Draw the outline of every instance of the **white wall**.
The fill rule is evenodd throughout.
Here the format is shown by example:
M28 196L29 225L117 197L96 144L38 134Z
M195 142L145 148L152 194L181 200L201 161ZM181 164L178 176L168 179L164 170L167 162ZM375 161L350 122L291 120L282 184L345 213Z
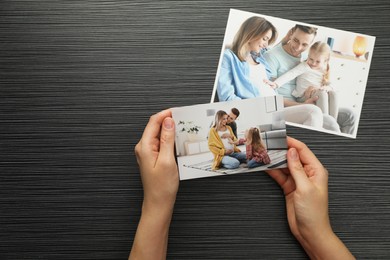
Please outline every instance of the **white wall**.
M319 26L311 24L279 18L237 10L231 9L230 11L223 44L223 48L227 45L231 45L234 37L236 33L239 29L242 23L247 19L253 16L258 16L263 17L272 23L276 28L278 32L278 37L274 44L279 42L296 23L304 25L311 26L318 28L316 37L314 41L326 41L328 37L334 38L334 43L333 50L342 52L346 54L353 55L352 48L353 42L356 36L359 35L365 36L367 39L367 51L372 52L374 47L375 37L360 34L352 32L344 31L327 27Z

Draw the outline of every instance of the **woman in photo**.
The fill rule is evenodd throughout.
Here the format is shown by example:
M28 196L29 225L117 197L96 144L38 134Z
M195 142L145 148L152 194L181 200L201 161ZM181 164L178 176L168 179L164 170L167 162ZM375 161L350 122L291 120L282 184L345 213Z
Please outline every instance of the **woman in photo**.
M259 129L255 127L251 127L247 132L246 135L246 157L248 162L247 163L248 168L254 168L256 167L265 165L270 163L271 161L266 148L262 140Z
M214 160L212 166L212 170L216 170L222 167L229 169L234 169L239 167L240 163L246 163L246 155L243 153L236 147L237 139L233 133L231 128L227 124L227 120L228 116L225 111L219 110L215 116L215 122L209 133L208 144L210 150L214 156Z
M277 37L277 30L270 22L261 17L253 16L244 22L235 36L233 42L232 47L225 50L219 72L217 83L217 92L219 101L226 101L239 99L243 99L276 95L275 90L266 83L270 83L266 68L268 67L266 62L262 55L262 53L268 46L274 42ZM321 109L312 104L304 104L297 106L285 107L284 110L286 121L318 128L322 128L323 124L323 117Z

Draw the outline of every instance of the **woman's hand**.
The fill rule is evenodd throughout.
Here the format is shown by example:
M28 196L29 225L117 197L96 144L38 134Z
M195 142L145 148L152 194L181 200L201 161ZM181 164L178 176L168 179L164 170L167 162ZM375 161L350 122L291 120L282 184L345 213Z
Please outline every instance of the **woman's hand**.
M229 155L233 153L235 151L232 149L228 149L224 151L226 152L223 154L228 155Z
M227 133L224 133L224 135L223 133L221 137L222 139L231 138L231 135Z
M266 172L280 185L284 192L286 202L288 223L293 234L301 244L309 256L313 259L355 259L349 251L333 232L330 224L328 212L328 172L316 157L305 144L295 139L288 137L288 145L289 149L287 155L288 169L277 169Z
M141 176L144 192L144 197L141 216L133 244L129 259L165 259L168 241L168 233L179 183L178 169L175 160L174 150L175 126L170 110L165 110L151 117L145 129L141 139L135 148L136 157L140 168Z
M268 85L274 89L278 88L278 85L274 82L271 81L267 79L262 80L264 81L264 83Z
M171 116L171 110L165 110L151 117L145 129L141 139L135 148L135 152L140 169L142 182L144 190L144 206L164 208L165 207L169 208L173 207L178 189L179 183L179 178L177 166L175 160L174 150L175 128L175 124Z

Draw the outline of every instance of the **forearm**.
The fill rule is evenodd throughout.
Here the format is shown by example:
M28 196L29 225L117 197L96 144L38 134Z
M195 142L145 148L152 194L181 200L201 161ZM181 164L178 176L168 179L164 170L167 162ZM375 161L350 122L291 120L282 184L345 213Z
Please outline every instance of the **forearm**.
M172 205L165 205L161 207L150 206L144 202L142 209L142 213L136 233L129 259L165 259L167 250L168 240L168 234L173 211L173 203L169 203Z
M296 102L292 100L285 98L284 99L284 106L286 107L298 105L301 105L301 103Z
M311 259L326 259L339 260L337 259L344 260L355 259L355 258L344 244L334 233L330 228L329 231L324 232L318 235L314 238L304 239L302 238L298 239L304 249Z

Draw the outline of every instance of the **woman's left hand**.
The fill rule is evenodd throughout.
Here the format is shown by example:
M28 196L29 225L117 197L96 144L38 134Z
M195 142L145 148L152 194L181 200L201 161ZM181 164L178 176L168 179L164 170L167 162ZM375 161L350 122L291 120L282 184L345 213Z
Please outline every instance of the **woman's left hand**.
M142 182L144 190L144 207L172 209L175 201L179 183L178 169L176 164L174 152L175 124L171 116L171 110L164 110L152 116L149 121L145 129L141 139L135 148L135 152L140 169Z
M144 197L141 216L136 233L129 259L166 259L166 255L168 240L168 233L179 184L179 177L174 152L175 126L170 110L165 110L151 117L145 129L141 139L135 148L136 157L140 168L141 176L144 192Z
M274 89L278 88L278 85L274 82L270 81L266 79L263 80L264 82L265 83Z

